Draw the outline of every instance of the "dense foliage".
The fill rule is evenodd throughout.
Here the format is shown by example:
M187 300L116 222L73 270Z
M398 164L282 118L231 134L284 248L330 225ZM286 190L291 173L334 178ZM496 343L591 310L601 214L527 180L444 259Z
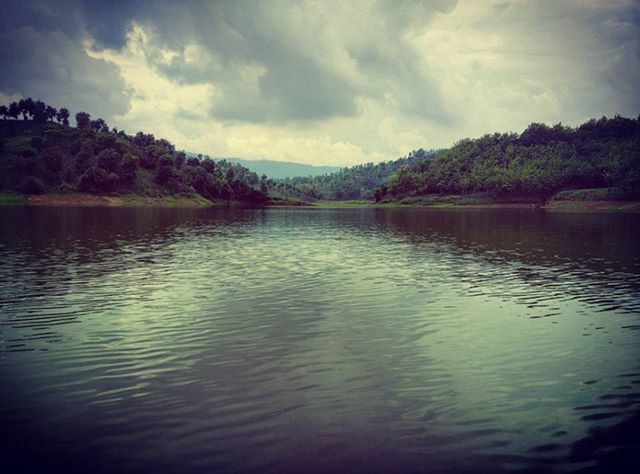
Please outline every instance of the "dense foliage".
M318 176L273 180L225 160L215 161L201 155L193 156L177 150L169 141L140 132L133 136L109 127L103 119L93 120L88 113L80 112L75 115L77 127L69 127L69 112L66 108L56 109L42 102L28 98L0 107L0 153L0 189L29 193L57 192L126 193L160 196L171 194L200 195L208 199L239 200L258 203L267 201L267 195L306 200L349 200L372 199L379 201L407 199L435 194L460 195L482 193L496 199L532 199L544 201L563 190L600 188L615 189L618 197L636 199L640 197L640 120L620 117L593 119L575 128L534 123L521 133L493 134L476 139L463 139L449 149L438 151L418 150L403 158L377 164L369 163Z
M0 121L0 189L33 194L48 192L82 192L100 194L119 192L158 196L173 194L200 195L208 199L235 200L261 203L267 200L266 182L242 166L224 161L214 161L205 156L189 157L165 139L156 139L153 135L140 132L133 136L109 127L103 119L92 120L89 114L81 111L75 115L77 127L68 127L69 112L65 108L57 110L39 101L25 99L6 106L0 106L0 115L8 119Z
M420 149L405 157L395 160L376 164L370 163L342 169L336 172L313 177L300 177L277 180L271 184L270 189L274 192L300 199L315 200L370 200L374 198L376 190L389 181L401 168L410 166L428 159L434 156L437 152Z
M376 191L376 200L394 200L410 196L421 196L429 194L454 194L487 193L496 198L509 198L526 197L543 201L562 190L589 188L617 188L618 195L632 200L640 197L640 117L636 120L617 116L613 118L593 119L574 129L559 124L552 127L537 123L532 124L519 135L514 133L486 135L477 139L464 139L448 149L441 151L434 159L424 159L403 167L383 186Z

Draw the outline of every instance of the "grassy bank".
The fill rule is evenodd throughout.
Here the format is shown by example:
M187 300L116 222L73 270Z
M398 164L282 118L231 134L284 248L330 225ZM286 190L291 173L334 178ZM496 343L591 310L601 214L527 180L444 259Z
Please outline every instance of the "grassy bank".
M34 195L26 195L14 193L0 193L0 204L5 205L55 206L89 206L142 207L206 207L216 205L228 205L226 201L213 202L200 196L168 196L156 197L136 195L100 195L76 193L63 194L57 193Z
M640 201L607 201L599 200L597 201L551 201L544 206L544 209L555 211L607 211L640 212Z
M625 195L618 189L612 188L603 188L601 189L584 189L560 192L546 202L537 197L516 195L496 197L486 193L464 194L460 195L448 194L432 194L416 196L406 196L397 200L385 200L378 202L356 200L350 201L319 201L314 204L319 207L341 208L360 207L381 207L385 208L408 207L453 208L536 209L540 208L553 211L640 211L640 201L624 199Z
M271 199L265 204L270 207L360 208L441 208L446 209L467 208L490 209L543 209L551 211L615 211L640 212L640 201L620 200L590 199L590 190L579 190L569 194L565 191L544 204L532 199L493 200L483 195L434 195L416 196L395 201L374 202L361 200L339 201L319 201L311 202L286 199ZM212 201L200 196L171 195L156 197L131 194L121 195L100 195L76 193L53 193L36 195L2 192L0 196L0 205L59 206L164 207L184 208L243 205L241 202L220 200ZM603 197L608 194L600 192L597 197Z
M8 192L0 192L0 205L13 205L28 204L28 197L24 195L16 193Z

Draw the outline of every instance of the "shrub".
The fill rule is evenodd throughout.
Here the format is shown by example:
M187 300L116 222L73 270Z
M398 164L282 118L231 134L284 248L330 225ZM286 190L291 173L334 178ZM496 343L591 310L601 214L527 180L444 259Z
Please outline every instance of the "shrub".
M122 157L119 153L114 150L110 149L102 150L98 155L98 165L105 170L113 173L117 173L119 169Z
M57 173L61 170L63 163L63 154L59 147L55 147L46 149L42 155L43 160L47 169L53 173Z
M114 191L117 187L119 179L118 175L114 173L110 173L99 167L90 167L82 176L78 188L79 191L91 193L109 193Z
M120 179L122 184L128 186L133 184L136 182L139 160L137 156L130 154L125 154L123 157L120 169Z
M84 173L94 164L93 162L94 160L93 153L87 149L83 148L78 153L76 156L76 160L75 167L76 171L80 176Z
M45 190L45 186L42 180L38 178L31 176L26 176L22 181L18 187L17 191L27 194L42 194Z

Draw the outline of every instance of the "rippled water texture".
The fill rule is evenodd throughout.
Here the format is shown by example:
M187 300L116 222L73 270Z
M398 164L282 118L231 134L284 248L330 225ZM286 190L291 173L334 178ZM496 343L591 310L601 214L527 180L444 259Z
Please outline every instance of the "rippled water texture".
M577 214L524 210L311 209L227 210L24 208L0 208L0 449L7 462L23 469L50 466L83 472L358 472L457 472L621 470L623 462L637 461L640 394L640 216L631 214Z

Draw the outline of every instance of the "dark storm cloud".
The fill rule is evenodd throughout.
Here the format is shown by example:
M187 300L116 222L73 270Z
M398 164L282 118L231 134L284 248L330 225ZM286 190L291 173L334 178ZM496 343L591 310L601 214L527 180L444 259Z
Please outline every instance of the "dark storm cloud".
M124 46L131 21L135 19L144 18L146 12L153 8L153 2L145 0L85 0L81 2L82 6L81 10L86 22L86 28L96 42L99 47L114 48L118 49Z
M104 61L90 58L83 50L84 22L78 3L71 1L54 2L1 2L0 39L0 92L7 95L31 96L55 105L69 107L72 111L87 110L92 111L96 110L105 117L126 112L129 105L117 67Z

